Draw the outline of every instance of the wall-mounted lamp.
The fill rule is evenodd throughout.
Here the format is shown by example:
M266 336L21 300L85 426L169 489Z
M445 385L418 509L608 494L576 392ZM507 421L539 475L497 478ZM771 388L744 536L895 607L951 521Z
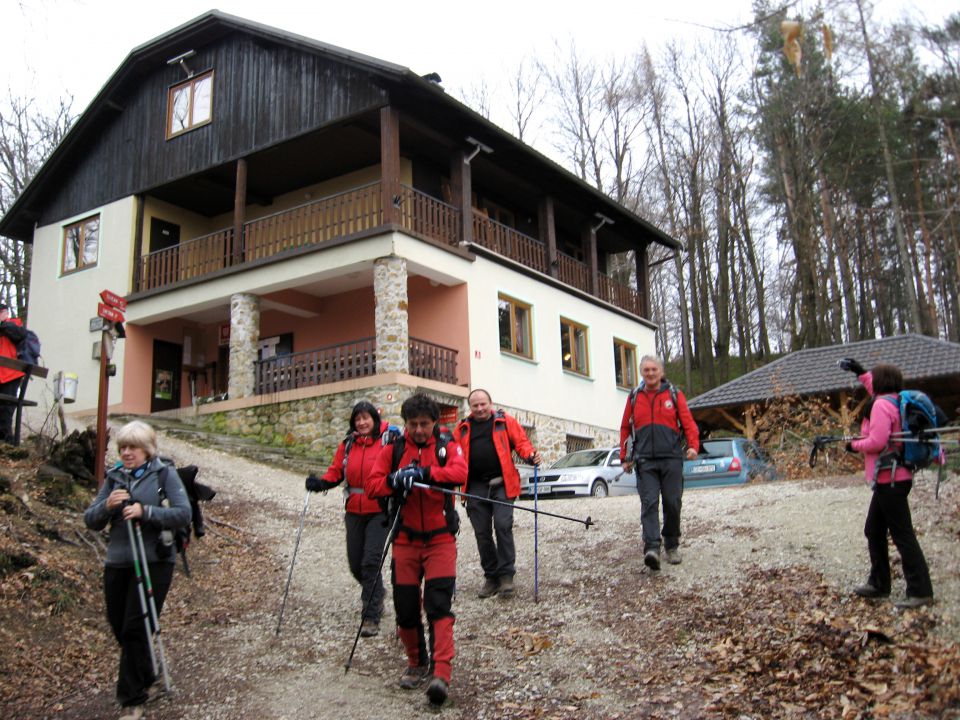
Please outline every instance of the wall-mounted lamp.
M471 162L481 151L487 154L491 154L494 152L492 148L479 141L471 136L467 136L466 142L475 146L473 150L465 159L464 162L469 165Z
M613 220L599 212L595 212L594 216L598 221L596 225L592 227L592 232L596 233L598 230L606 224L614 224Z
M193 77L194 73L185 62L189 58L193 57L196 53L195 50L191 49L166 61L168 65L179 65L183 70L188 78Z

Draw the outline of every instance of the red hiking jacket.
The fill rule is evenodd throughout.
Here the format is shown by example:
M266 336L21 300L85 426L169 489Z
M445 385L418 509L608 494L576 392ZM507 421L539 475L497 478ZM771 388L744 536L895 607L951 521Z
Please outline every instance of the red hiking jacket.
M687 447L699 452L699 431L687 404L684 394L677 388L675 404L669 382L664 380L656 392L642 390L637 393L633 407L634 450L632 459L626 456L626 442L630 435L631 401L628 397L621 422L620 441L620 455L622 463L637 459L653 459L684 458L683 441L685 437Z
M494 421L492 432L493 442L501 468L506 496L511 499L518 497L520 492L520 478L510 451L515 450L520 457L527 459L536 453L518 420L499 409L493 413ZM461 446L466 463L469 468L470 438L470 428L469 417L460 421L453 431L454 438Z
M447 456L445 465L441 467L436 457L436 437L432 435L424 447L419 447L407 437L404 450L397 468L402 468L416 461L420 466L430 468L429 483L461 491L467 480L467 465L459 445L455 442L449 442L446 447ZM416 532L424 533L442 530L448 526L444 510L446 494L438 491L413 488L402 507L400 525ZM373 467L365 482L366 493L371 498L389 497L394 492L387 486L387 476L392 472L393 444L388 444L380 450ZM430 539L429 544L455 542L455 536L441 531ZM414 544L405 532L399 532L394 543L404 545Z
M363 492L365 478L369 476L382 447L381 436L389 427L388 422L382 422L379 436L362 436L354 432L350 450L347 456L346 479L349 492L345 505L346 512L357 514L376 514L383 511L377 501L370 498ZM334 459L322 478L327 481L338 483L344 480L344 458L347 439L345 438L338 446Z

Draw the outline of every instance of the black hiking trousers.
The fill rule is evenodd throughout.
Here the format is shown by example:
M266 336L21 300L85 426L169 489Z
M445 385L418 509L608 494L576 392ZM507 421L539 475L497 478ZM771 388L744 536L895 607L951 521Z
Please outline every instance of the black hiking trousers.
M882 593L891 593L891 576L887 535L889 533L901 557L907 596L924 598L932 597L933 591L928 567L914 530L908 500L908 496L912 488L912 481L907 480L893 483L877 484L873 492L865 523L864 532L867 539L871 565L869 583Z
M151 662L143 614L139 597L137 578L133 567L116 567L106 566L104 573L104 591L108 621L115 637L121 648L116 693L117 699L121 706L140 705L147 701L147 691L156 679ZM148 564L158 619L171 583L175 566L173 562L156 562Z

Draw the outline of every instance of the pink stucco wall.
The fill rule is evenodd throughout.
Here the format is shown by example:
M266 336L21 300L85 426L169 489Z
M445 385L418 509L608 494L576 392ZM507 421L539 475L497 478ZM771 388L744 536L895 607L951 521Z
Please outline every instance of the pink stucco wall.
M375 302L372 286L310 301L310 309L315 315L304 319L279 310L265 309L261 312L260 338L293 333L294 353L375 336ZM193 362L198 363L200 354L205 364L217 361L221 326L229 323L229 319L202 325L178 319L172 319L145 326L127 326L122 404L116 410L133 413L149 413L151 404L153 353L153 341L157 339L183 345L185 333L193 338ZM458 383L469 385L469 339L466 286L434 286L424 278L413 277L408 282L409 334L413 337L458 350ZM188 373L185 369L181 381L181 407L191 403ZM281 297L278 293L274 300L296 304L293 297Z

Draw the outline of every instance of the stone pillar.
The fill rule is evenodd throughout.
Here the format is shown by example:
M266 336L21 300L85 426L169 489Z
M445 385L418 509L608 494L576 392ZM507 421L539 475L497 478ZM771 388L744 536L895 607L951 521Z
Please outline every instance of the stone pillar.
M246 293L239 293L231 296L230 323L230 343L228 393L231 399L253 396L255 389L255 365L259 340L260 320L260 300L258 296Z
M374 265L375 323L376 345L376 373L397 372L409 373L409 339L408 316L407 273L406 260L395 256L377 258Z

